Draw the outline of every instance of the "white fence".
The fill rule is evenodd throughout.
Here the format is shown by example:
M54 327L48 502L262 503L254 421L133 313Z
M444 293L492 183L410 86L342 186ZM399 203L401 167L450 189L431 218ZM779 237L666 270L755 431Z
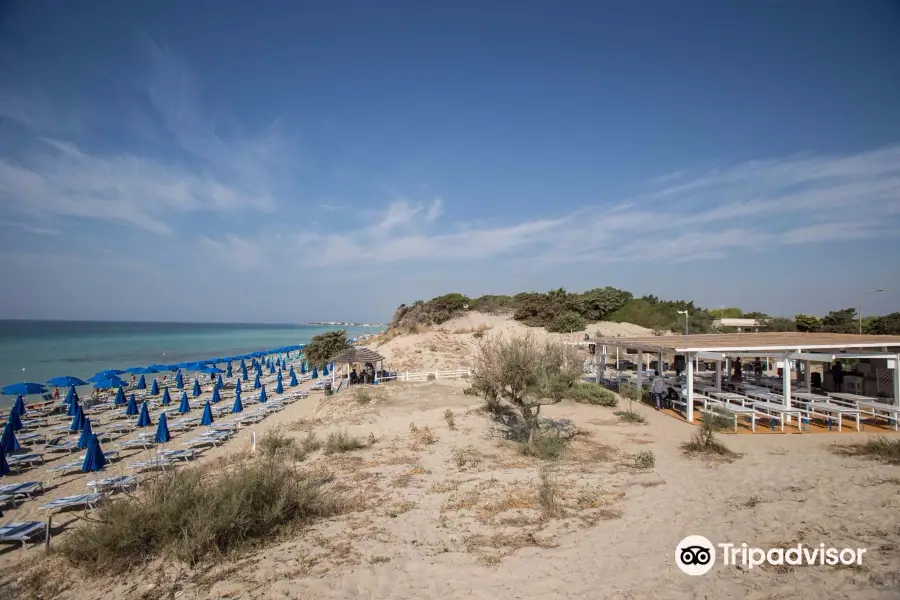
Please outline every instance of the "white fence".
M455 370L440 370L420 372L399 372L394 375L387 377L379 377L378 382L392 381L411 382L417 382L433 380L466 378L470 377L472 373L471 369L459 369Z

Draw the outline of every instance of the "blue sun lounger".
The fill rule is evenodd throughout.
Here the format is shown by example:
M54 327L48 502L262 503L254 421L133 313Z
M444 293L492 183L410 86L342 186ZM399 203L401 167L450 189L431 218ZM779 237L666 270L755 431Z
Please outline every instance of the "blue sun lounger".
M74 452L79 450L77 445L77 441L73 441L69 440L69 441L62 442L55 444L48 445L44 448L46 452Z
M0 486L0 495L7 495L13 497L21 497L32 498L35 494L43 492L43 482L33 481L28 482L14 483Z
M133 463L128 467L138 472L140 472L160 469L165 470L166 468L175 464L174 462L163 457L158 457L153 459L145 461L141 461Z
M102 494L96 493L91 493L87 494L81 494L64 497L52 501L39 507L39 509L57 512L80 509L89 510L93 511L97 505L103 498Z
M95 480L87 481L86 485L93 493L105 493L117 491L126 491L135 488L138 482L137 478L131 475L123 476L108 477Z
M166 460L175 461L180 460L186 462L195 459L195 452L191 449L181 449L179 450L168 450L160 452L158 455Z
M7 457L7 462L11 469L12 468L30 467L44 463L43 462L43 458L41 454L35 453L28 453L26 454L13 455Z
M0 526L0 542L6 542L21 543L24 550L27 549L27 543L29 539L45 531L45 523L38 521L28 521L26 522L12 522Z

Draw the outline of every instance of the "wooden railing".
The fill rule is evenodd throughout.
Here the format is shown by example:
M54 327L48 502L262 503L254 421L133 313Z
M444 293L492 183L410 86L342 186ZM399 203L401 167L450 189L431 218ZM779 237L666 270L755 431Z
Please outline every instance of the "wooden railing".
M444 379L451 379L466 378L470 377L472 373L471 369L457 369L455 370L440 370L417 372L398 372L388 377L382 377L378 378L379 382L395 381L406 382L415 382Z

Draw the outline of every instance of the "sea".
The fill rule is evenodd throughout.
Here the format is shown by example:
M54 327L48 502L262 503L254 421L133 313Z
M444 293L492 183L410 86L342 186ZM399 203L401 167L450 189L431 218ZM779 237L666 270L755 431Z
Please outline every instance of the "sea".
M291 345L308 343L313 336L340 327L307 325L117 322L102 322L43 320L0 320L0 386L26 381L42 383L55 376L68 375L85 379L104 369L122 369L153 364L171 364L271 349ZM349 337L382 331L376 327L346 327ZM0 396L0 406L9 406L16 397Z

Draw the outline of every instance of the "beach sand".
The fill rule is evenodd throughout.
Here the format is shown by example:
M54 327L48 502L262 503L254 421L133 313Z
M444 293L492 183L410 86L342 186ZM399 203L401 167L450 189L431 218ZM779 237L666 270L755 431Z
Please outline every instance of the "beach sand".
M28 596L9 582L41 583L46 597L81 599L111 598L387 598L406 599L589 598L593 599L800 598L897 599L900 595L900 468L833 452L835 441L863 440L869 435L721 435L722 441L741 456L731 463L684 457L679 447L696 427L641 406L647 424L623 424L608 408L564 402L544 409L541 416L572 421L579 432L562 460L546 463L521 455L513 444L502 440L492 419L480 409L479 399L463 394L464 380L441 380L413 384L396 383L370 387L371 403L360 405L353 391L326 399L314 393L253 427L258 436L275 426L299 438L314 430L320 438L335 430L375 440L373 446L341 455L309 457L308 468L327 468L342 486L365 499L358 510L314 524L302 533L259 550L193 568L162 558L113 577L96 577L71 569L58 557L44 559L42 549L6 550L0 555L3 597ZM681 573L673 560L676 544L691 533L713 540L766 548L805 544L868 549L861 567L817 566L734 568L717 565L709 574L694 578ZM465 327L455 322L438 331L394 338L375 349L391 358L388 367L413 369L466 366L453 361L472 341L472 333L452 333ZM36 507L50 498L83 491L85 475L77 475L7 515L20 520L40 515ZM249 434L245 431L224 446L204 453L201 463L247 450ZM657 460L653 469L634 468L635 454L650 450ZM518 331L518 324L490 316L493 331ZM445 416L447 409L453 414L453 429ZM473 330L489 317L477 318Z

